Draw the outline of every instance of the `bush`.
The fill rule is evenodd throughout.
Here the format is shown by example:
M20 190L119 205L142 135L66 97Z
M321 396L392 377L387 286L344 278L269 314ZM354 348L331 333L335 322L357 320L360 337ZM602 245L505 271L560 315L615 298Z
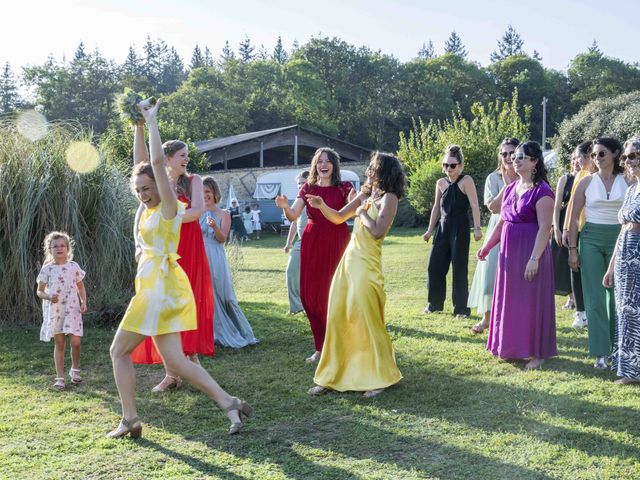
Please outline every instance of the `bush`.
M87 273L85 284L87 288L90 320L111 320L120 315L131 295L135 270L133 257L132 222L136 205L130 191L127 173L108 157L103 155L100 166L92 173L81 175L69 169L65 160L65 151L72 141L91 141L91 133L71 124L54 124L43 138L32 143L19 135L13 122L5 120L0 126L0 257L0 293L3 299L3 306L0 310L0 322L40 322L40 301L35 295L37 275L42 263L42 242L48 231L61 230L68 232L76 241L75 259Z
M566 170L572 152L581 142L601 136L613 136L624 142L627 138L640 133L640 90L610 98L602 98L592 101L583 107L578 113L562 122L558 129L558 134L551 139L551 143L558 156L560 162Z
M518 109L517 91L515 91L511 103L498 101L485 107L477 103L472 106L471 111L472 117L471 121L464 119L460 111L453 112L453 118L444 122L430 122L426 125L420 118L407 137L401 132L398 154L405 166L409 179L408 199L419 214L428 215L433 205L436 181L443 176L441 165L442 156L447 145L457 144L462 147L465 158L464 172L474 179L481 204L486 176L496 168L497 158L497 148L505 137L517 137L523 140L527 138L530 113L530 106L523 107L521 116Z

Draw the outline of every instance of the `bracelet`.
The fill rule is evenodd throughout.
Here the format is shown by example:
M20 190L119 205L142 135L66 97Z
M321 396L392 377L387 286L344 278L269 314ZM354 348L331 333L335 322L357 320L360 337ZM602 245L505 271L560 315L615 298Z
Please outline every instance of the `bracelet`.
M577 246L569 246L566 248L571 249L577 249Z
M537 261L537 257L534 255L533 254L530 258L530 261Z
M473 230L481 230L481 227L475 226L474 225Z

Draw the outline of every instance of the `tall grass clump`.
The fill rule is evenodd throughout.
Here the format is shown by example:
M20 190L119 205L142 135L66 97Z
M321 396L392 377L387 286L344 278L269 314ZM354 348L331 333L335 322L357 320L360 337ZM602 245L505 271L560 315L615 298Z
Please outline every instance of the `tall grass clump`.
M130 189L126 171L110 158L102 155L99 167L91 173L81 175L71 170L65 161L65 152L70 143L78 141L91 141L91 133L72 123L59 123L51 125L47 134L39 140L29 141L20 135L13 121L5 120L0 123L0 223L0 290L3 300L0 310L0 323L38 322L40 318L40 302L35 295L36 277L42 264L42 242L48 231L55 230L66 231L76 240L75 259L87 273L85 284L87 288L89 309L88 320L98 321L113 320L121 313L132 290L135 267L133 260L132 222L135 205Z

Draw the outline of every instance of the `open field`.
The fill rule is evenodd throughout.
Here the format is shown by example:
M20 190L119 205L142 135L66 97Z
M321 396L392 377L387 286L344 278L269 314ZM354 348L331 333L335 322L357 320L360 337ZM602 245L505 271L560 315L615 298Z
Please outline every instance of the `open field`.
M540 371L524 371L521 364L496 360L484 350L486 335L473 337L468 329L478 319L456 320L448 312L427 317L421 313L426 301L425 266L429 251L416 230L394 230L383 248L387 296L387 324L404 378L400 384L370 401L355 393L310 397L306 394L314 369L302 361L312 350L312 340L306 317L287 317L283 240L273 235L244 247L244 264L237 279L239 300L262 343L241 351L218 348L216 357L202 362L226 390L251 402L257 411L240 436L226 436L227 418L205 397L190 387L157 397L149 390L161 377L160 367L138 367L139 411L144 423L143 440L108 441L103 435L118 422L120 412L107 350L114 331L86 325L82 356L85 384L57 393L51 387L54 375L51 344L39 343L37 328L0 330L0 478L121 478L144 479L166 478L275 479L572 479L640 479L640 389L613 385L614 374L594 370L586 352L586 332L571 329L572 313L559 309L566 299L557 297L559 356L547 362Z

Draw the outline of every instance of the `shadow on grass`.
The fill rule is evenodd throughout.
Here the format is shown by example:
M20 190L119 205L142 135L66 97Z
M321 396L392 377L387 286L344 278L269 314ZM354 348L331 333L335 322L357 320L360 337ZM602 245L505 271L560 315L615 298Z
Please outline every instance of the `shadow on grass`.
M447 365L416 362L409 352L400 352L405 380L372 401L355 394L332 394L314 399L305 394L314 370L302 361L312 344L307 319L277 313L286 309L283 305L269 302L242 302L261 343L248 350L218 349L216 358L203 360L203 365L234 395L242 396L254 404L257 414L238 438L225 436L226 418L207 398L189 387L165 396L154 396L147 391L161 376L160 368L138 367L138 404L145 423L186 438L199 440L211 447L260 464L274 464L289 478L298 480L362 478L352 461L374 470L397 468L445 479L482 478L551 479L543 471L545 464L530 468L509 463L509 457L477 453L448 443L452 432L440 428L441 421L458 427L461 435L474 431L490 437L508 433L526 443L528 437L556 446L563 456L576 449L592 457L613 457L635 462L640 456L640 411L582 399L583 392L558 393L466 376L454 376L447 372ZM52 372L51 345L36 349L37 330L0 330L0 370L11 374L6 381L34 389L39 381L34 372ZM114 330L92 329L83 345L83 358L92 376L75 394L93 398L114 411L113 419L105 419L105 432L120 414L107 351ZM209 474L232 480L244 478L194 455L188 455L146 438L137 444L184 463L204 475ZM484 344L486 338L449 335L391 324L389 331L402 335L453 343ZM588 376L589 366L563 356L549 361L542 372L531 372L532 377L566 371ZM607 433L605 449L602 431L623 433L632 439L627 443ZM487 353L487 362L496 361Z

